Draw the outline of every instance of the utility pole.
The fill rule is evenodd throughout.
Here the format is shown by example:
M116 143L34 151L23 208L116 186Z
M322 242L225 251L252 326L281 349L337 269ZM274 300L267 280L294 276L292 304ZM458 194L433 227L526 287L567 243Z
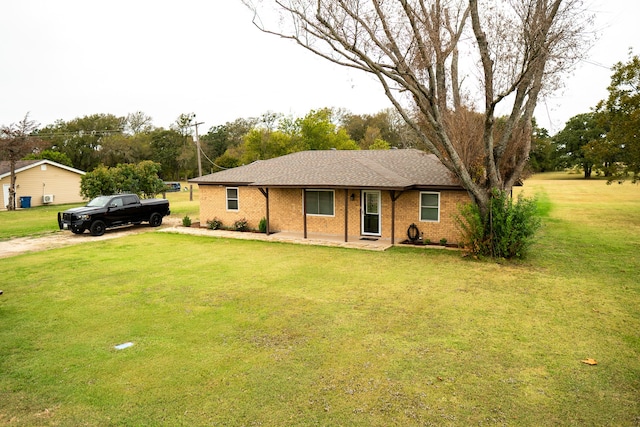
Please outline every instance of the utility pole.
M197 155L198 171L199 175L197 176L202 176L201 152L200 139L199 141L198 126L205 123L203 122L197 122L192 126L195 126L195 135L197 151Z

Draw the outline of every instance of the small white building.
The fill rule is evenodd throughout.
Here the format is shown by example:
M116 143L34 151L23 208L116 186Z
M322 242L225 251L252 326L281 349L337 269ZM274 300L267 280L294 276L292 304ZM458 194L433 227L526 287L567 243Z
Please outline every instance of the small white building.
M86 173L50 160L21 160L16 163L16 207L21 208L21 200L28 201L31 207L52 204L78 203L83 201L80 190L81 177ZM9 191L11 180L9 161L0 161L0 185L2 189L2 201L0 209L5 210L9 202Z

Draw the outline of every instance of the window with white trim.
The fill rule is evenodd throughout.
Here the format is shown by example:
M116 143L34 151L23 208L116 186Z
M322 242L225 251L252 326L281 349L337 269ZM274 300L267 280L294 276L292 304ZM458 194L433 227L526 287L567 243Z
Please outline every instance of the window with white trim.
M228 187L230 188L226 188L226 206L228 211L239 211L239 193L238 188Z
M420 221L439 222L440 204L440 193L434 192L420 192Z
M330 216L334 215L334 190L305 190L305 196L306 214L313 215Z

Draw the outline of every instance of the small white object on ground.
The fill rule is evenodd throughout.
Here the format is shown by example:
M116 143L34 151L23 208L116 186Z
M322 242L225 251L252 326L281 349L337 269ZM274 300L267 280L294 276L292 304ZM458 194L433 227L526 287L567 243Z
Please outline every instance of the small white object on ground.
M134 345L133 342L128 342L118 345L116 345L115 348L117 350L121 350L130 347Z

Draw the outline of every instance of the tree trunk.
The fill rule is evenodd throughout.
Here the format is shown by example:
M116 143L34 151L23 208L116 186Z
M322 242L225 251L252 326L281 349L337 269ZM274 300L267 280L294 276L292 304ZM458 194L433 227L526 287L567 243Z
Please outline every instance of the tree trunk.
M9 198L9 203L7 207L7 211L12 211L16 210L16 190L15 192L16 185L16 181L15 166L16 162L15 159L11 159L10 164L10 175Z
M371 0L275 1L281 12L278 31L268 30L259 16L260 0L242 0L254 13L254 22L262 31L292 40L313 53L336 64L373 74L379 81L385 94L402 117L415 132L424 149L432 153L458 178L485 220L489 216L493 191L509 191L518 180L529 157L531 138L531 119L543 84L577 60L583 52L585 20L579 19L583 11L579 2L556 0L529 0L500 2L488 11L486 3L475 0L452 2L437 0ZM458 54L469 55L469 63L480 64L480 68L472 71L480 79L471 91L476 92L481 88L482 101L460 96L465 90L459 77ZM482 117L465 140L460 140L455 128L462 126L456 119L473 110ZM467 156L468 144L482 146L479 155ZM506 120L495 116L509 110ZM470 30L464 30L468 20L471 25ZM476 103L484 104L480 110Z
M584 178L587 179L591 178L592 172L592 166L590 165L585 164L584 167Z

